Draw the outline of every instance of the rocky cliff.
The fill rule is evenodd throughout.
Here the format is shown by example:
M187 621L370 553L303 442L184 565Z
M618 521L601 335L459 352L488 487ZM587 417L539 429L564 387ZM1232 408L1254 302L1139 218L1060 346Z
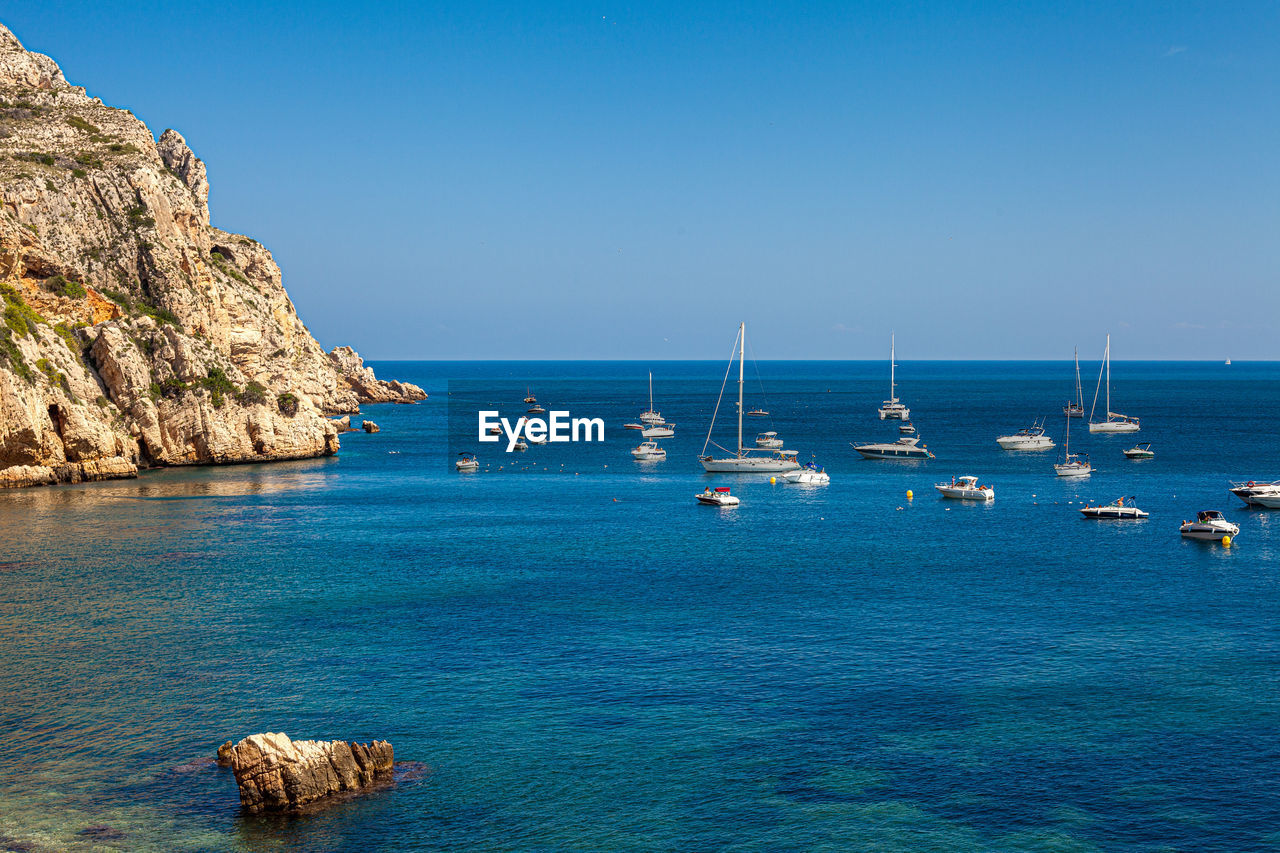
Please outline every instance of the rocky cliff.
M326 354L298 317L270 252L255 240L210 225L206 167L176 131L167 130L157 139L130 111L109 107L66 81L53 59L27 50L0 24L0 309L0 487L132 476L139 466L244 462L329 455L338 449L337 434L325 415L357 412L361 402L411 402L427 396L416 385L378 380L349 346Z

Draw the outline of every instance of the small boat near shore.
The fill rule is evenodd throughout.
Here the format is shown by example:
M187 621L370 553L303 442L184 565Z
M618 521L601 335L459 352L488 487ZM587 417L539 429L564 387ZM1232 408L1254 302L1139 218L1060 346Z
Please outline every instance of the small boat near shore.
M703 492L695 495L696 500L701 504L722 507L734 507L740 505L740 499L730 493L730 487L724 486L713 488L709 486Z
M1091 474L1093 470L1087 455L1073 454L1069 452L1070 428L1070 422L1071 416L1069 412L1066 416L1066 425L1064 443L1064 455L1062 461L1054 465L1056 475L1065 477L1084 476Z
M773 431L769 431L760 434L756 437L755 442L756 446L762 448L775 449L784 447L784 442L779 438L777 433Z
M1229 537L1233 538L1239 533L1239 526L1226 520L1220 511L1198 511L1196 521L1183 521L1180 527L1182 537L1206 541L1214 541Z
M639 461L649 461L665 459L667 455L666 450L658 445L656 441L646 441L631 450L632 456Z
M1110 411L1110 376L1111 372L1110 343L1110 334L1106 339L1106 347L1104 351L1104 365L1106 394L1105 399L1105 418L1101 421L1094 421L1092 410L1088 427L1091 433L1128 433L1140 431L1139 419ZM1098 391L1096 388L1093 407L1095 411ZM1104 376L1100 372L1099 381L1100 387Z
M1126 458L1138 460L1155 458L1155 454L1151 447L1151 442L1142 442L1133 447L1123 451Z
M1267 507L1280 506L1280 480L1265 482L1249 480L1251 481L1231 484L1229 491L1238 497L1248 506L1260 506ZM1263 503L1267 500L1275 500L1276 504Z
M1055 443L1045 434L1045 430L1040 423L1035 423L1030 427L1020 429L1017 433L998 437L996 441L1002 449L1018 451L1035 451L1055 448Z
M920 438L915 436L902 436L895 443L878 442L859 444L849 443L859 454L868 459L903 460L920 460L936 458L924 445L919 445Z
M1133 495L1119 498L1108 504L1102 504L1094 505L1088 504L1079 510L1086 518L1095 519L1142 519L1147 518L1149 514L1136 506L1136 499Z
M935 485L935 489L939 491L942 497L951 499L989 501L994 499L994 488L990 486L980 485L978 477L969 475L953 477L950 483L940 483Z
M799 469L786 472L782 477L789 483L808 485L824 485L830 483L830 477L824 469L811 460Z
M663 423L653 424L646 426L641 429L641 436L647 439L674 437L674 423Z
M459 453L459 458L455 463L456 470L460 472L471 472L479 469L480 464L474 453L468 452Z

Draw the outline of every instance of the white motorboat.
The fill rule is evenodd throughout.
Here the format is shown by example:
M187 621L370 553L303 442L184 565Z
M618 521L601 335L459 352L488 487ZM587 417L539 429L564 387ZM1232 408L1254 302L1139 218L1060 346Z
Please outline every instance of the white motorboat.
M757 447L770 449L783 447L784 443L773 430L759 434L754 441Z
M641 431L641 436L647 439L673 437L675 424L665 423L654 424L643 427Z
M1108 504L1102 504L1094 505L1088 504L1079 510L1086 518L1095 519L1142 519L1147 518L1149 514L1136 506L1136 498L1132 496L1119 498Z
M531 388L527 388L527 396L523 400L524 403L529 404L537 404L536 396L532 393Z
M899 425L898 429L900 434L908 435L912 435L916 433L916 429L910 421Z
M667 455L666 450L660 447L657 442L651 441L645 441L630 451L635 459L642 461L656 460L665 459Z
M512 451L523 452L528 450L528 444L525 439L522 437L517 439L511 449Z
M815 461L810 461L798 470L786 472L783 476L787 482L805 485L821 485L830 483L830 478L823 468L817 465Z
M653 401L653 386L652 373L650 370L649 375L649 404L648 409L639 415L639 419L642 423L652 425L657 424L661 424L665 422L661 414L654 410Z
M1075 362L1075 385L1076 395L1074 400L1067 403L1063 408L1064 414L1080 418L1085 417L1085 411L1083 407L1083 400L1081 378L1079 366L1078 351L1076 347L1074 360Z
M624 425L624 429L643 430L646 428L646 425L641 423L628 423Z
M1061 462L1054 465L1056 476L1083 476L1091 474L1093 470L1087 454L1082 455L1070 453L1069 448L1071 416L1069 412L1066 416L1066 425L1064 443L1064 456Z
M1197 513L1197 521L1184 521L1180 527L1181 536L1194 539L1212 541L1220 540L1228 535L1233 538L1239 533L1239 526L1226 520L1220 511L1202 511Z
M1090 433L1132 433L1140 430L1139 419L1110 411L1110 336L1107 335L1106 347L1104 351L1104 362L1099 378L1099 389L1095 389L1095 396L1090 415L1089 429ZM1104 371L1106 388L1105 407L1106 415L1103 421L1094 421L1098 391L1102 384Z
M500 426L493 426L486 431L488 435L501 435L502 430Z
M884 401L878 411L879 419L884 420L890 420L895 419L905 421L910 419L910 409L896 397L896 357L895 336L891 334L891 388L890 398Z
M455 463L456 470L460 472L467 472L479 470L480 465L478 460L473 453L467 452L459 453L459 458Z
M722 486L713 488L709 487L694 496L700 504L722 507L731 507L738 506L740 502L739 498L730 494L730 487Z
M1130 459L1150 459L1155 457L1155 453L1151 448L1151 442L1141 442L1133 447L1123 451L1124 455Z
M769 416L770 412L766 410L758 409L747 411L746 415L750 417L765 417Z
M1280 505L1280 480L1267 483L1251 481L1231 484L1230 492L1241 499L1246 505L1271 507ZM1263 503L1262 500L1276 500L1275 504Z
M966 475L959 477L953 477L950 483L939 483L934 486L941 494L945 498L988 501L994 499L994 487L980 485L976 476Z
M1021 429L1017 433L998 437L996 441L1004 450L1035 451L1055 448L1055 443L1045 434L1045 430L1041 424L1035 422L1033 426Z
M708 473L784 473L800 467L796 459L796 451L775 449L768 455L752 455L765 453L766 448L748 448L743 445L745 334L745 323L741 323L736 341L739 367L737 411L737 437L736 452L721 447L728 455L717 458L707 453L707 449L712 443L711 438L729 374L727 370L702 452L698 459ZM732 358L729 366L731 370Z
M527 414L545 414L546 410L542 407L536 403L527 410Z
M851 444L857 452L867 459L907 460L919 460L936 458L924 445L919 445L920 438L915 436L902 436L894 443L881 443Z

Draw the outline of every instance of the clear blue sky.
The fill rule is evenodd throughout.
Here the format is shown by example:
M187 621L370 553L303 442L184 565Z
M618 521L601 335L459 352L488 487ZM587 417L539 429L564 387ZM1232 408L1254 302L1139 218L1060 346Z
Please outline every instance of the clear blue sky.
M894 328L901 358L1069 358L1074 343L1095 360L1110 330L1115 358L1280 358L1280 4L1269 2L616 3L355 3L89 3L8 3L0 17L30 49L52 54L72 82L144 119L155 133L176 127L208 165L214 224L256 237L273 250L302 317L325 346L349 342L370 358L721 358L745 318L758 358L883 358Z

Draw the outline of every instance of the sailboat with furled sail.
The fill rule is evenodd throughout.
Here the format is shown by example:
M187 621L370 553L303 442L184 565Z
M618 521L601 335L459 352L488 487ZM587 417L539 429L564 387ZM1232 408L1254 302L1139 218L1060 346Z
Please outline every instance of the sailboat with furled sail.
M1140 427L1138 418L1128 416L1110 411L1110 337L1108 333L1106 340L1106 347L1104 351L1104 363L1099 378L1100 386L1105 372L1106 394L1105 400L1106 408L1105 420L1095 422L1094 415L1099 390L1095 389L1095 396L1090 415L1089 432L1094 433L1129 433L1139 431Z
M1083 403L1082 387L1077 347L1075 351L1075 388L1076 392L1075 399L1069 402L1063 408L1064 414L1079 418L1083 418L1085 414Z
M878 411L880 420L893 419L905 421L910 420L910 409L896 397L896 357L895 336L891 334L891 389L890 398L884 401Z
M745 323L741 323L735 343L736 354L739 365L737 412L737 437L736 452L715 445L729 455L716 457L708 453L707 448L713 443L711 438L733 361L731 357L702 452L698 459L708 473L782 473L798 469L797 451L791 450L744 447L743 439L744 399Z

